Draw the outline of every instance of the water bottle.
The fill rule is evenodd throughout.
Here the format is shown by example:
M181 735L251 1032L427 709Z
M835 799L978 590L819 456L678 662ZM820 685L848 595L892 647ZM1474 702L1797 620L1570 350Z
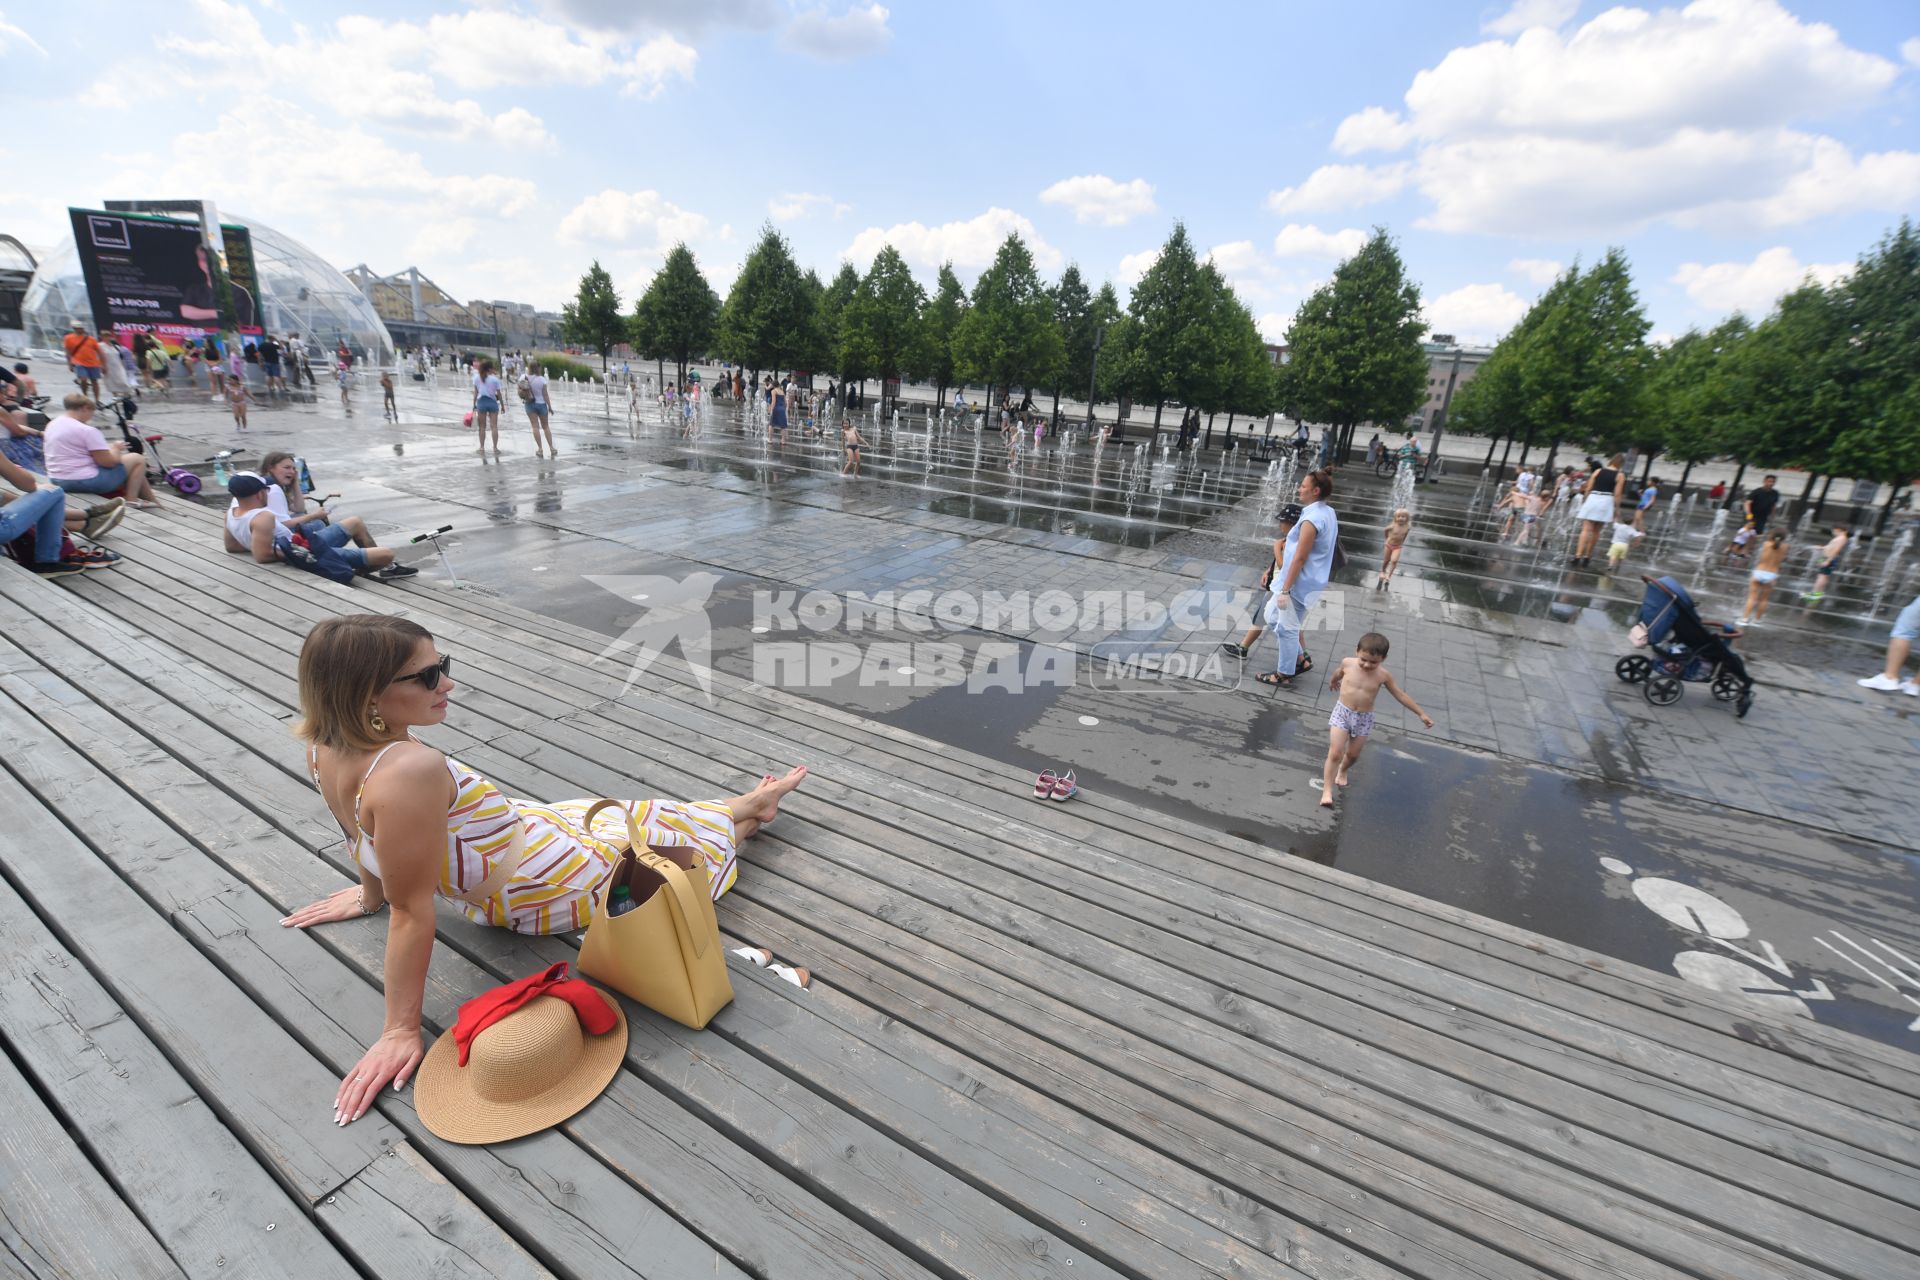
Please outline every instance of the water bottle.
M624 884L614 886L608 897L607 914L611 917L617 917L633 909L637 904L633 899L629 887Z
M315 488L310 476L304 457L296 457L299 487L302 494L310 494L314 492Z
M213 476L216 485L222 487L226 486L230 477L226 462L227 453L223 451L214 457Z

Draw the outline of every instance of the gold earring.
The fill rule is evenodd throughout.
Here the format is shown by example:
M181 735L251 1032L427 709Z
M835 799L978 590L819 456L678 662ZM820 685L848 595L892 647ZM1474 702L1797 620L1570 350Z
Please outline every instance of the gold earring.
M375 733L383 734L389 731L389 727L376 708L370 712L369 722L370 726Z

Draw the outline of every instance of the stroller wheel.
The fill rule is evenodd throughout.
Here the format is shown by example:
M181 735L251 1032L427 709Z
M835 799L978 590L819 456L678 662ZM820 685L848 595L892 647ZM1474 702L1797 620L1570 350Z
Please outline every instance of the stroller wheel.
M1722 701L1732 701L1740 697L1744 689L1742 683L1731 675L1723 674L1714 679L1711 686L1711 691L1715 699Z
M1620 658L1614 669L1617 677L1624 682L1637 683L1644 681L1652 670L1652 661L1644 655L1633 654Z
M1659 706L1667 706L1676 703L1683 696L1684 690L1683 682L1676 676L1663 674L1654 676L1643 687L1644 696L1649 703Z
M185 496L192 496L197 494L201 491L203 483L200 477L192 472L176 471L169 475L169 481L176 490Z

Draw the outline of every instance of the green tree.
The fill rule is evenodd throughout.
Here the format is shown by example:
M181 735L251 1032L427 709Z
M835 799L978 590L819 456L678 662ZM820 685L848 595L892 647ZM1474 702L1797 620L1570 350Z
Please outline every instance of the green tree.
M1353 432L1362 421L1397 429L1425 400L1429 365L1422 341L1428 327L1421 315L1420 290L1407 276L1399 253L1384 228L1376 228L1365 245L1336 269L1331 280L1302 303L1290 329L1291 363L1288 380L1297 411L1310 419L1327 422L1339 430L1339 458L1350 456Z
M827 305L827 288L814 269L808 268L802 273L801 286L806 302L802 336L793 359L794 367L809 372L831 373L836 360L837 324L830 324Z
M604 371L611 348L627 334L627 324L621 313L619 299L611 278L596 259L580 281L575 299L563 305L562 330L567 341L600 352Z
M1822 468L1827 473L1881 481L1898 488L1920 476L1920 236L1909 219L1905 219L1858 261L1852 273L1831 291L1843 338L1830 349L1831 394L1845 413L1828 447Z
M996 387L1008 396L1016 385L1026 388L1053 375L1065 359L1064 345L1053 318L1052 301L1040 280L1030 252L1017 234L1010 234L1000 247L993 262L976 283L968 311L955 330L952 348L962 375L989 384L989 397Z
M924 312L924 331L927 350L927 374L936 385L937 400L944 406L948 387L956 385L957 367L953 346L954 337L968 309L967 297L949 261L940 266L935 291Z
M888 244L877 253L872 264L846 308L842 324L842 344L849 362L869 370L883 381L882 415L888 411L888 398L885 388L892 380L921 372L927 363L926 334L921 313L927 298L900 253Z
M746 259L721 310L718 328L719 347L726 358L747 368L756 380L762 370L777 372L795 367L815 339L816 304L784 238L768 224Z
M637 303L629 326L631 343L643 353L675 361L679 383L686 383L688 362L711 347L721 304L684 242L675 246Z
M820 300L819 311L820 328L832 357L826 366L844 383L850 378L863 378L869 375L864 371L855 371L848 364L843 341L843 319L846 308L859 287L860 275L850 262L842 261L834 278L828 283Z
M1527 425L1548 428L1558 423L1567 438L1606 455L1641 441L1649 418L1645 396L1650 354L1644 339L1650 326L1640 306L1623 252L1613 247L1587 272L1569 271L1556 286L1556 300L1522 347L1529 357L1522 364L1522 388L1528 402Z
M1200 268L1184 225L1177 222L1158 256L1133 288L1127 312L1133 321L1126 350L1127 366L1122 379L1128 395L1142 403L1151 400L1155 405L1153 436L1156 441L1166 400L1181 397L1180 388L1200 376L1191 363L1197 353L1204 358L1207 339L1203 316L1209 300L1201 294Z
M1677 488L1683 492L1695 464L1730 453L1746 411L1748 393L1739 367L1739 346L1751 335L1751 325L1737 312L1707 332L1691 330L1654 353L1648 375L1648 414L1658 425L1662 452L1685 465Z

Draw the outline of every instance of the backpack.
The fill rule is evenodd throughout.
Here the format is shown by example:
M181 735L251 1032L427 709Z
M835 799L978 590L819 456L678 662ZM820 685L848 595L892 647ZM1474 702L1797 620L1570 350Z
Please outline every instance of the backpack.
M524 403L530 403L533 398L529 379L523 377L516 384L517 393L520 400Z

